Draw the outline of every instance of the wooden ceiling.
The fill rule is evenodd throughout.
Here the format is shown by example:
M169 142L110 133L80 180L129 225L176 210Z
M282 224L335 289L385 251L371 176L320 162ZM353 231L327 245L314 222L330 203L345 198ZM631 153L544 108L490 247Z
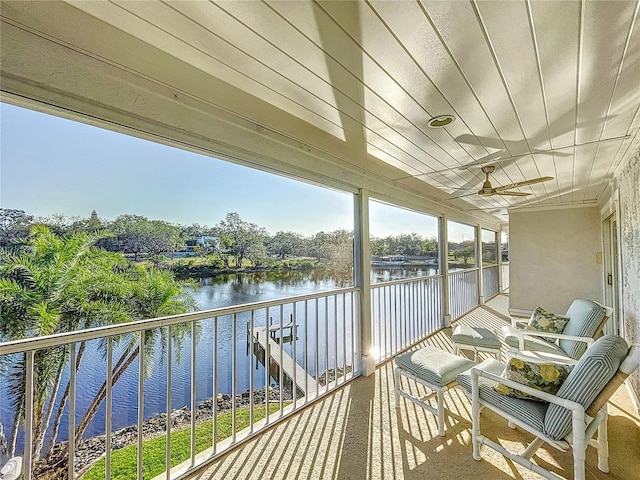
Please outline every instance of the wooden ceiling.
M11 26L29 30L89 56L114 64L195 97L203 98L237 116L310 146L335 152L336 157L397 184L416 191L423 182L437 189L438 200L468 211L479 209L499 217L512 207L548 207L600 202L615 172L638 142L640 122L640 38L638 1L321 1L219 1L79 1L53 6L28 2L2 2L3 21ZM491 181L494 187L549 175L553 180L514 189L529 196L481 196L474 194L482 185L481 165L496 165ZM199 76L142 65L141 45L154 47L198 72ZM445 128L429 128L428 119L446 113L457 119ZM100 36L96 20L111 27L109 37ZM130 49L115 48L118 35L127 40ZM265 106L287 115L265 115Z

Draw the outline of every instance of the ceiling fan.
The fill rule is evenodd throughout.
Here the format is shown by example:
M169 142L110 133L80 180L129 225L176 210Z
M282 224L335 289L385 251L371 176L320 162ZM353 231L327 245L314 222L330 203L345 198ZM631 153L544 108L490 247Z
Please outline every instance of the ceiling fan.
M510 196L525 196L530 195L530 193L510 191L510 189L531 185L551 180L554 178L552 177L542 177L518 182L506 185L494 187L492 185L489 178L490 174L496 170L494 164L489 166L484 166L480 169L485 175L485 180L480 190L476 192L478 195L485 196L499 195Z
M464 134L455 138L456 142L473 145L486 145L497 150L473 161L469 163L430 172L430 174L435 174L447 172L453 170L467 170L484 163L491 162L498 164L503 167L517 160L530 155L541 155L570 156L574 154L564 151L573 148L584 147L590 145L610 142L627 140L632 137L630 135L607 138L557 147L549 149L534 149L515 155L508 155L508 150L504 144L505 140L501 140L503 145L493 139L484 137L479 137L468 134ZM519 142L510 141L506 141L509 148L517 148ZM479 138L481 138L482 143L479 142Z

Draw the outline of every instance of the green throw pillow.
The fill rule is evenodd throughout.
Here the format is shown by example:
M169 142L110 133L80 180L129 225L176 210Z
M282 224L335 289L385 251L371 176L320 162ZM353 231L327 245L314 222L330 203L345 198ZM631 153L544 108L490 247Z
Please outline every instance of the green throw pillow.
M538 331L559 334L563 331L566 325L569 321L569 318L567 317L549 312L538 306L534 311L527 325L527 330ZM546 337L538 337L550 343L555 343L557 339Z
M505 370L500 377L555 395L568 376L573 366L556 363L548 363L524 361L517 358L512 358L509 361ZM498 393L517 398L544 401L526 393L498 382L493 387Z

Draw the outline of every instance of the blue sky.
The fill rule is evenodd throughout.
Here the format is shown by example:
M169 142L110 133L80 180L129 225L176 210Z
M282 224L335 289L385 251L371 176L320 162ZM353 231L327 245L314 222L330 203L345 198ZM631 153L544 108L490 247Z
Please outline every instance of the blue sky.
M294 231L306 235L339 229L352 229L352 194L319 187L215 159L56 117L1 103L0 108L0 207L21 209L32 215L43 216L60 213L70 216L86 217L95 209L100 217L111 220L121 214L129 213L186 225L194 223L214 226L229 212L238 212L242 219L263 226L271 233L282 230ZM426 237L437 236L437 223L434 218L373 202L371 206L371 234L380 237L414 232ZM454 229L450 232L454 242L469 235Z

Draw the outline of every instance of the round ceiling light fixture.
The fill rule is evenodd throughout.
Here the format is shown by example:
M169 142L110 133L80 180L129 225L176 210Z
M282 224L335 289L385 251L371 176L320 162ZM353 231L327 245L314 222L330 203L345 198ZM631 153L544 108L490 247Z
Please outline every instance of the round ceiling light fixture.
M432 128L442 128L454 122L456 118L455 116L447 114L443 115L439 115L432 118L428 120L427 125Z

